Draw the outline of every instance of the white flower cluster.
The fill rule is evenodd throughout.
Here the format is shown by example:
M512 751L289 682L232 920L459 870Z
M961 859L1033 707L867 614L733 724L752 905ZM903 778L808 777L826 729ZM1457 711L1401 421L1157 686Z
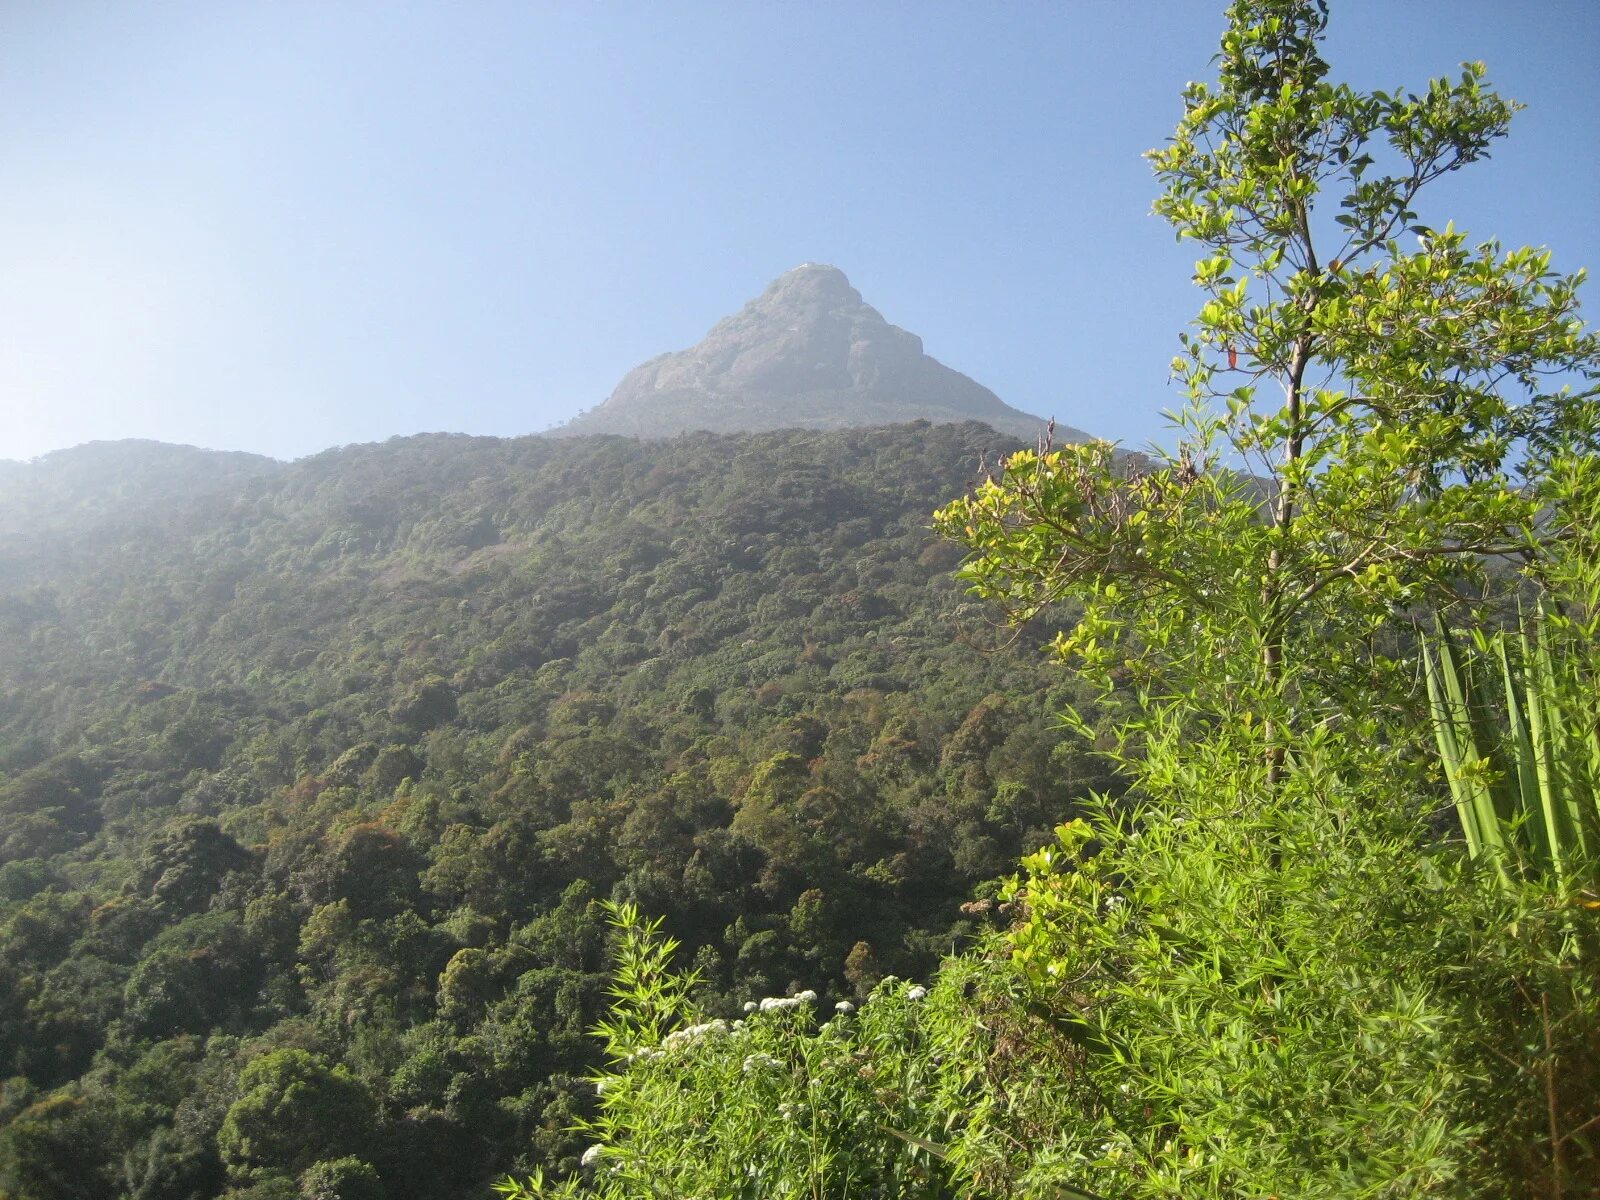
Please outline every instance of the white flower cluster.
M817 999L817 993L808 989L788 998L774 997L769 997L762 999L757 1006L760 1012L785 1011L797 1009L803 1005L815 1003ZM750 1010L747 1003L746 1010Z
M724 1020L719 1018L714 1020L687 1027L670 1033L663 1039L662 1048L666 1049L686 1042L690 1042L709 1035L721 1035L729 1032L729 1024Z
M919 1001L925 998L927 994L927 989L919 984L909 989L906 994L907 999L913 1001Z
M851 1002L847 1000L841 1000L835 1004L835 1010L842 1015L848 1015L856 1012L856 1006Z
M580 1160L582 1166L587 1167L593 1166L599 1159L603 1152L603 1146L597 1143L589 1146L583 1153Z
M778 1061L770 1055L763 1053L750 1054L743 1060L742 1069L743 1073L748 1074L764 1068L776 1068L780 1065Z

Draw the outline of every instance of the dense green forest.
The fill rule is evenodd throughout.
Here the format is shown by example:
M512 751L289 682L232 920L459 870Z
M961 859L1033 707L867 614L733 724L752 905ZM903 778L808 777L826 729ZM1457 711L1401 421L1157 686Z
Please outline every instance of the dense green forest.
M0 1181L13 1200L99 1196L162 1200L294 1195L326 1174L325 1196L482 1196L497 1174L576 1165L572 1122L592 1108L605 963L600 897L627 900L669 918L704 977L703 1002L731 1015L746 998L807 987L836 998L863 995L885 974L923 973L989 918L973 900L1110 775L1056 715L1082 697L1038 654L1048 621L1022 639L993 627L951 574L960 551L931 532L931 513L1013 443L978 425L689 438L666 442L418 437L328 452L293 464L142 443L89 445L0 473Z
M629 440L416 437L289 463L146 444L95 445L0 469L0 1200L364 1200L501 1195L508 1200L1392 1200L1600 1198L1600 343L1548 251L1477 242L1425 207L1430 184L1487 156L1516 113L1475 62L1414 92L1361 91L1332 79L1322 0L1232 0L1211 81L1187 84L1175 135L1153 152L1157 214L1196 249L1201 306L1171 368L1188 397L1168 447L1131 457L1100 441L1023 448L979 424Z

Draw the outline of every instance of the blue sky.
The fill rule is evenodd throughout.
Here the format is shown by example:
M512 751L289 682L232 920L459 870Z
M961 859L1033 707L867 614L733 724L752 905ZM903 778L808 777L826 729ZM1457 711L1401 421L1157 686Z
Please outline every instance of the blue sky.
M1198 304L1188 279L1193 258L1148 211L1155 188L1140 154L1171 131L1185 80L1209 77L1223 2L849 3L216 3L11 0L0 13L0 458L24 458L91 439L138 436L294 458L332 445L436 429L502 435L534 432L598 402L637 361L690 344L779 273L805 260L835 263L888 319L922 335L929 352L1019 406L1134 445L1159 437L1174 339ZM1600 5L1587 0L1334 0L1329 53L1336 75L1364 87L1415 86L1471 57L1487 60L1496 86L1529 105L1491 161L1449 178L1422 205L1422 220L1552 249L1561 269L1600 265Z

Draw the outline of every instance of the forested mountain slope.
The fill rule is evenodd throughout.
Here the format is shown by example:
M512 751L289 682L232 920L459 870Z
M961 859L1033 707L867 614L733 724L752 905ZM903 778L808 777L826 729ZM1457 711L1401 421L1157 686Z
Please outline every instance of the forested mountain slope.
M596 1062L588 1027L599 1011L604 934L590 899L617 894L669 918L720 1005L798 985L849 995L887 972L923 972L973 926L960 907L1069 811L1074 795L1109 782L1053 715L1075 699L1029 640L994 634L949 575L958 553L929 533L929 513L1013 442L977 424L710 436L646 443L612 437L510 440L430 435L332 451L292 464L143 444L105 444L6 468L0 493L0 1079L0 1194L22 1198L290 1196L317 1163L352 1158L371 1165L376 1197L478 1195L497 1171L572 1160L566 1125L593 1094L575 1078Z
M95 531L147 520L209 496L230 497L248 480L281 472L286 465L268 457L238 452L220 452L144 440L93 442L49 454L31 463L0 459L0 566L10 566L13 550L41 535L64 535L75 540Z

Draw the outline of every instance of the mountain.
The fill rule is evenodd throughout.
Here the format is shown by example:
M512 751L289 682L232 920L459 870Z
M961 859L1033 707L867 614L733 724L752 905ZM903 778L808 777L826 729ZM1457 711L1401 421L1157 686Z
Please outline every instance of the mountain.
M951 570L961 553L931 533L929 514L1018 441L981 424L919 424L869 430L702 434L674 439L418 436L332 450L290 463L134 442L101 444L0 467L0 1196L46 1200L105 1195L154 1200L268 1200L311 1195L481 1200L505 1172L577 1171L585 1142L572 1123L594 1113L608 933L596 899L631 899L668 922L718 1014L736 1017L746 999L813 988L833 1001L863 994L880 975L923 976L986 917L963 905L1072 813L1076 796L1117 786L1108 766L1058 720L1070 704L1093 720L1091 702L1043 650L1061 621L996 635ZM334 1169L356 1173L355 1185L323 1188Z
M0 537L40 532L48 526L75 529L100 517L134 523L147 521L171 505L221 493L230 494L247 481L274 473L284 465L273 459L249 453L216 451L143 439L92 441L72 448L54 451L29 462L0 460Z
M737 313L719 321L696 347L654 358L630 371L604 403L552 432L559 434L614 433L642 437L664 437L697 430L732 432L793 428L831 429L926 421L938 424L978 421L1006 434L1032 441L1045 430L1044 419L1006 405L992 391L925 354L920 337L887 322L834 266L808 263L783 274ZM1081 440L1088 435L1066 428L1057 431L1061 440Z

